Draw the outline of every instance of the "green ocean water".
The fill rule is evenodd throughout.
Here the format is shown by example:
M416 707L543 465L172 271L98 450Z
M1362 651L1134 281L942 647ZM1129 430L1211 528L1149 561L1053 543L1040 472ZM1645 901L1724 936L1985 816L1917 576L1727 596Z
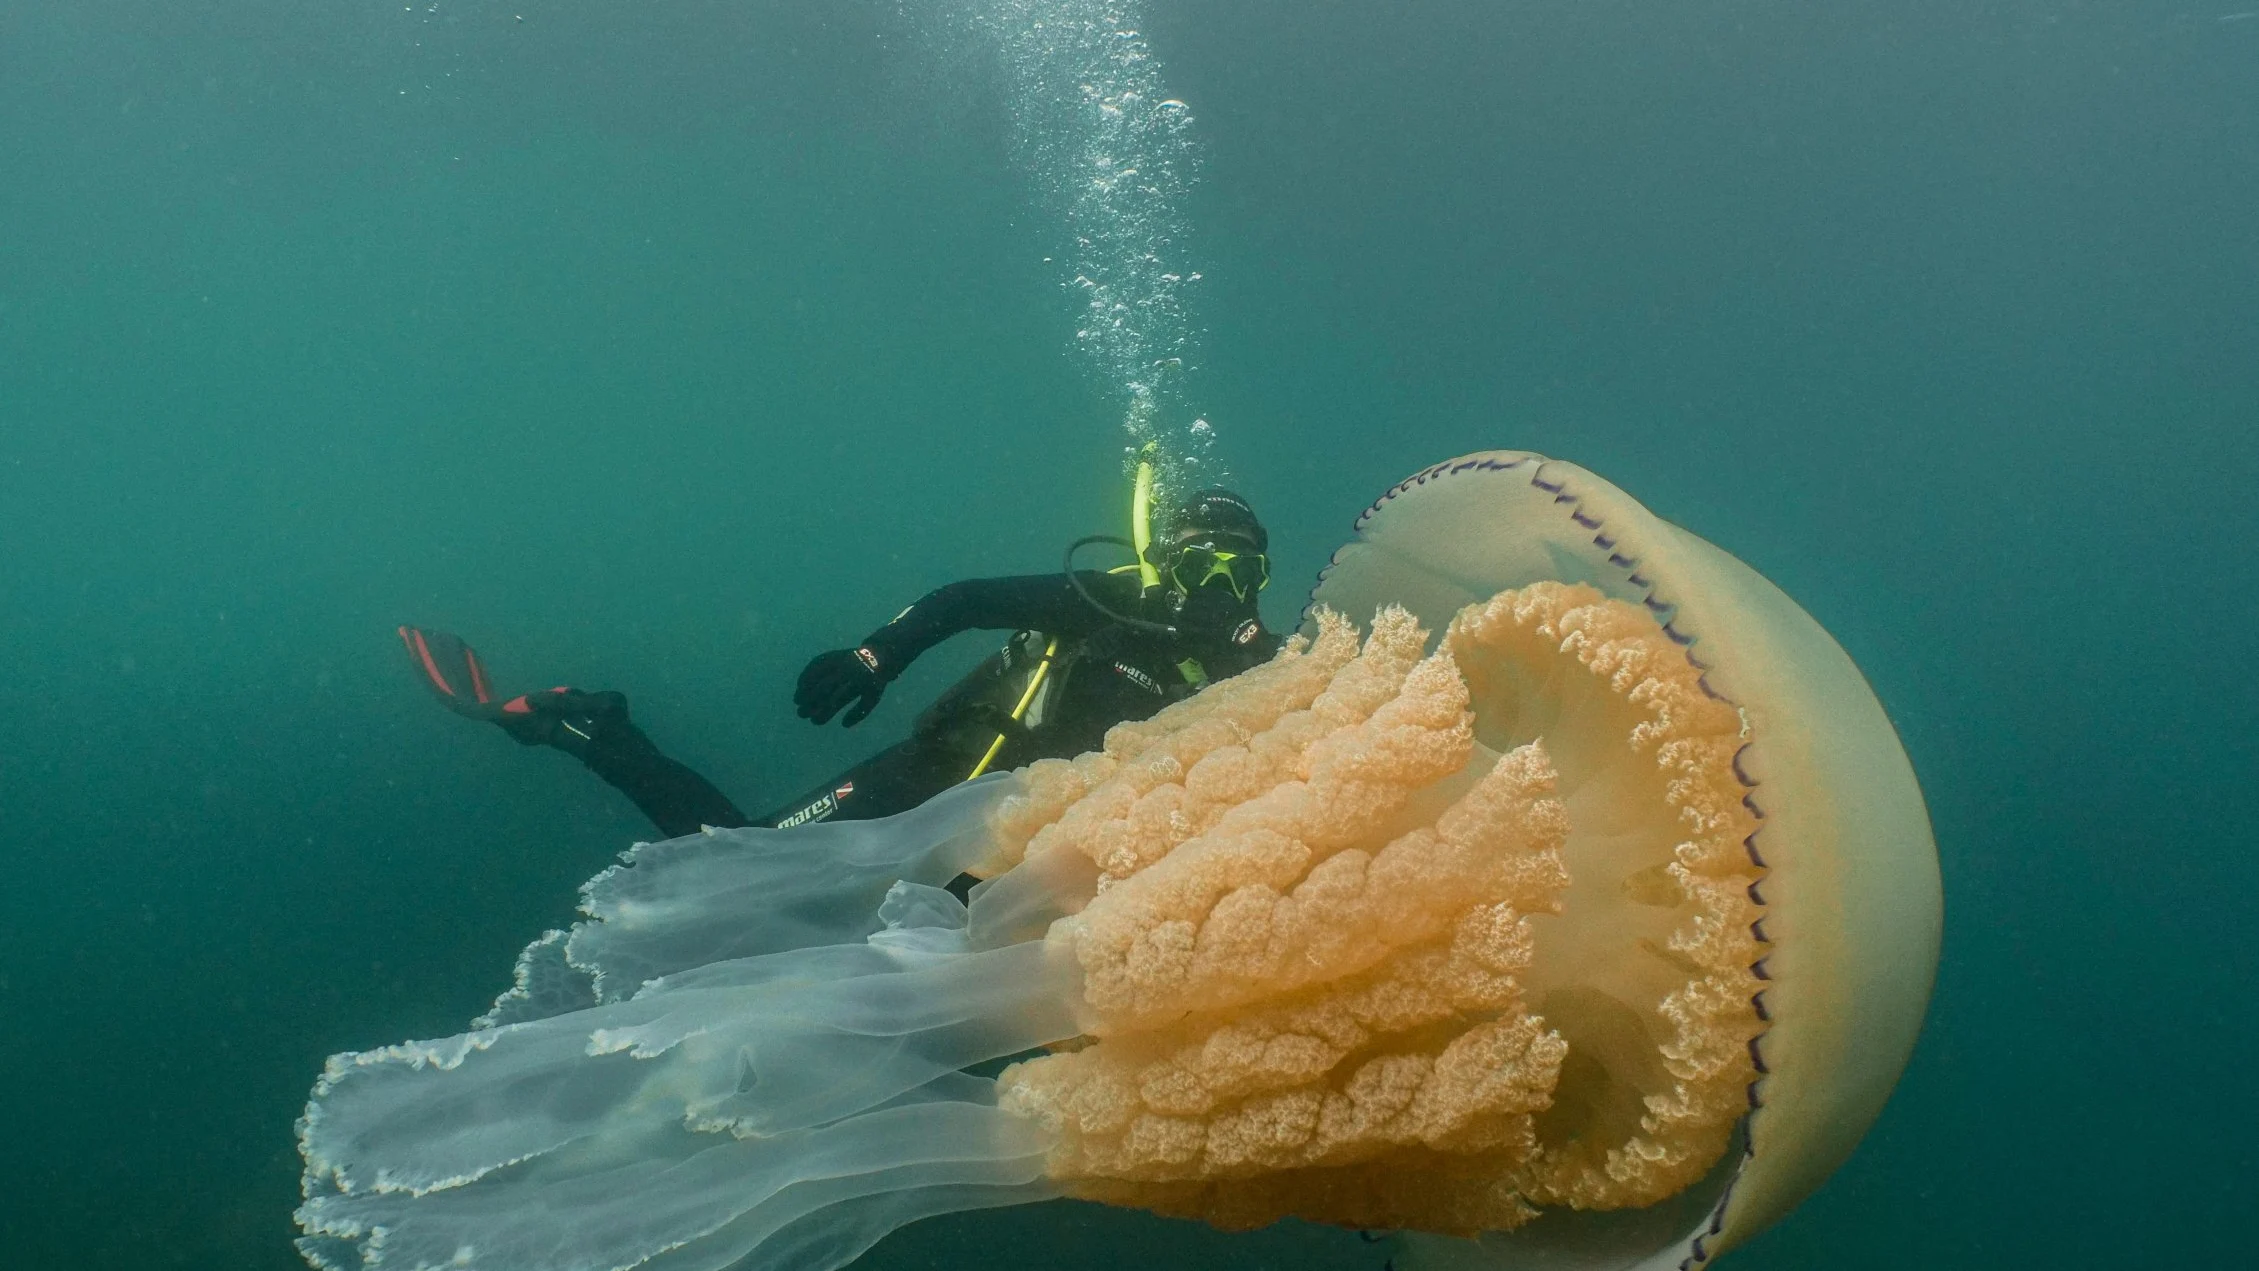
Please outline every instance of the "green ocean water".
M1021 92L953 0L682 0L672 3L0 0L0 1132L0 1266L289 1269L298 1165L290 1127L326 1054L454 1031L489 1003L523 942L569 917L574 887L649 828L576 765L437 711L406 672L391 628L408 621L464 632L505 684L622 688L650 733L749 807L768 806L899 736L920 703L987 649L969 636L922 662L859 731L809 729L787 699L797 668L954 577L1051 570L1068 539L1122 529L1122 390L1076 351L1066 232L1010 122ZM1498 445L1572 458L1761 568L1835 633L1891 708L1931 802L1947 887L1946 952L1924 1041L1883 1119L1832 1183L1729 1265L1748 1269L2236 1266L2257 1162L2243 1088L2253 1047L2259 511L2259 14L2224 4L1636 2L1147 2L1141 29L1192 117L1199 167L1180 211L1200 280L1178 407L1214 424L1215 458L1273 529L1272 625L1291 627L1310 578L1375 493L1435 459ZM1385 1253L1346 1234L1294 1228L1224 1241L1158 1221L1060 1204L920 1223L868 1254L870 1268L1195 1266L1378 1271Z

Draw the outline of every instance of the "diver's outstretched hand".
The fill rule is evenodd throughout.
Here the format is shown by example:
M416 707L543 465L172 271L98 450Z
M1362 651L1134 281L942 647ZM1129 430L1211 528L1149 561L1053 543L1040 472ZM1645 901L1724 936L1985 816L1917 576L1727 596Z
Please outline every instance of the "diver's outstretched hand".
M892 676L883 670L876 655L866 648L833 650L817 655L802 671L793 697L799 716L821 726L852 703L841 722L844 727L855 727L874 710Z
M403 626L397 629L414 666L427 686L447 708L462 716L496 724L522 745L548 745L579 756L609 720L628 718L626 695L615 691L588 693L564 686L497 701L477 652L452 633Z

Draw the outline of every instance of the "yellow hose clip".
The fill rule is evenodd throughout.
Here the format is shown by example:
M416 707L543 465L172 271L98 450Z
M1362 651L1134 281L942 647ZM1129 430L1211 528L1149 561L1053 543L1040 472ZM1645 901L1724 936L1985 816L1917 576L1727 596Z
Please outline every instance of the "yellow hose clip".
M1016 723L1022 720L1045 680L1058 646L1058 637L1050 638L1041 660L1031 676L1025 689L1008 717ZM997 757L1007 742L1009 733L1000 731L987 751L965 779L969 781L984 774Z
M1156 476L1152 456L1157 452L1157 443L1148 442L1141 452L1137 467L1133 495L1132 522L1132 539L1142 586L1148 590L1158 587L1161 581L1159 570L1149 557L1152 535L1152 506Z

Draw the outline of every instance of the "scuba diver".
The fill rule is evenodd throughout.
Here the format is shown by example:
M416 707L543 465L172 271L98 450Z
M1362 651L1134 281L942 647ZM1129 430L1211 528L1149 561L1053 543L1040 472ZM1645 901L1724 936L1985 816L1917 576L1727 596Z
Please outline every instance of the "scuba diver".
M921 654L951 636L972 629L1014 631L1005 645L918 715L909 737L777 809L750 818L706 778L662 753L630 718L625 694L560 687L497 701L476 653L454 635L404 626L398 630L418 671L444 704L461 715L494 723L521 744L547 746L572 755L621 792L668 838L694 833L704 826L785 828L828 819L871 819L907 810L960 781L1050 757L1068 758L1097 748L1112 725L1144 718L1216 681L1268 660L1280 644L1257 615L1257 595L1268 584L1267 533L1243 498L1219 487L1197 491L1173 511L1163 543L1151 542L1152 469L1139 465L1132 541L1098 534L1070 545L1061 573L961 580L926 595L852 647L819 654L802 671L793 697L799 716L821 726L837 716L851 729L871 713L889 684ZM1078 550L1104 541L1134 550L1138 563L1108 572L1074 568Z

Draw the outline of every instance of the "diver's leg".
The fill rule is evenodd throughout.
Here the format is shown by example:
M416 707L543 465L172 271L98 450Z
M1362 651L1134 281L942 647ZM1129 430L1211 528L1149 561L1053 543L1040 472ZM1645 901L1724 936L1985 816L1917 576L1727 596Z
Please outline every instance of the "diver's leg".
M703 825L734 829L750 822L721 791L693 770L665 756L629 718L626 696L617 692L588 693L562 687L499 701L476 651L452 633L403 625L397 631L420 678L446 708L466 717L496 724L521 744L549 746L580 758L591 771L626 795L666 838L696 833Z
M734 828L752 823L727 796L699 773L666 755L627 717L625 697L614 692L581 696L619 699L618 712L580 720L581 730L567 723L545 743L579 757L589 770L630 799L664 836L671 838L696 833L701 827Z
M932 740L913 738L890 747L751 823L765 828L785 828L817 821L875 819L910 809L962 780L971 767L956 747L937 745Z
M944 738L930 736L903 741L754 822L765 828L788 828L817 821L875 819L911 809L965 779L973 764L960 746L949 745ZM946 887L963 902L978 879L961 874Z

